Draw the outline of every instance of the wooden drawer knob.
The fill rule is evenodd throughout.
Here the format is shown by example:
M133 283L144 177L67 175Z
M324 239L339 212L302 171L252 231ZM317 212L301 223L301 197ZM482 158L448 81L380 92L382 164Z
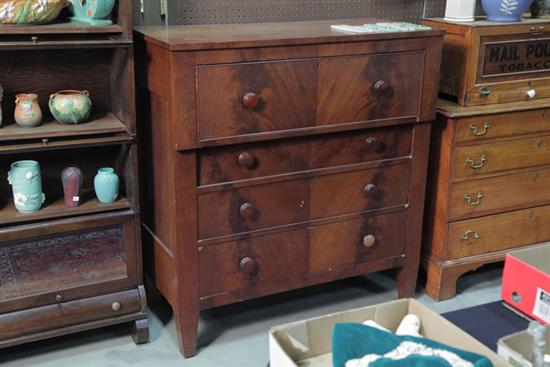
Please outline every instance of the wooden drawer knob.
M381 143L377 138L373 136L370 136L365 139L364 144L365 148L366 148L372 151L375 151L380 147Z
M258 106L260 101L260 97L255 93L251 92L244 94L243 101L243 103L246 108L250 110L255 110Z
M120 310L121 308L121 304L118 302L114 302L112 305L112 310L115 311L115 312Z
M249 203L243 203L240 208L240 212L241 216L245 218L245 219L249 219L253 217L255 213L255 209L253 205Z
M370 234L368 235L366 235L363 239L363 245L368 248L372 248L375 244L376 240L376 238L374 235Z
M239 265L241 270L248 274L252 274L256 271L257 267L257 261L250 257L245 257L240 261L240 265Z
M363 187L363 194L367 197L372 197L378 194L379 190L377 186L371 183L368 184Z
M373 90L376 95L384 96L390 93L392 89L390 84L387 82L383 80L377 80L373 85Z
M256 161L253 155L252 155L248 152L243 152L239 154L238 159L238 164L241 166L249 169L253 167Z

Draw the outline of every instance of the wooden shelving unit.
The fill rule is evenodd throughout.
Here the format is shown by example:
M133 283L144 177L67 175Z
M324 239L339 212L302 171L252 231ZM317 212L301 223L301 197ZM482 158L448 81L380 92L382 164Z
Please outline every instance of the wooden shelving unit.
M101 203L95 198L87 199L80 206L73 208L66 208L63 198L58 198L51 202L46 202L40 211L26 214L20 213L16 210L12 201L8 201L4 207L0 208L0 225L12 224L55 219L57 218L70 217L96 213L127 209L131 208L129 201L125 198L120 198L113 203L105 204Z
M45 338L133 320L135 343L147 342L148 338L145 295L142 274L137 144L136 134L131 0L118 0L112 15L113 25L96 27L72 23L63 17L54 24L35 26L0 26L0 83L4 87L3 123L0 132L0 348ZM18 213L13 202L12 189L7 180L7 174L13 162L28 159L38 161L41 168L42 189L47 200L39 211L32 213ZM48 111L49 95L63 89L88 90L93 104L93 113L88 122L75 125L65 125L55 121ZM14 123L15 96L19 93L38 93L44 122L37 128L23 128ZM119 198L111 204L103 204L96 199L93 187L94 177L100 167L113 167L120 180ZM65 206L61 172L68 166L78 166L84 175L80 206L74 208ZM30 266L33 261L34 272L40 274L40 279L30 278L29 272L17 270ZM117 269L117 276L111 276L109 266ZM28 292L23 290L31 284L36 291ZM26 316L32 314L33 321L25 324ZM71 284L64 282L70 276Z

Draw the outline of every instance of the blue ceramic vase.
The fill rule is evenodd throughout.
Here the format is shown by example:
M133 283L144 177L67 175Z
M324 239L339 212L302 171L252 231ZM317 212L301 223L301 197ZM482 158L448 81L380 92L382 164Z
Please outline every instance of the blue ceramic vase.
M96 195L98 199L101 203L112 203L116 200L118 196L119 186L119 179L113 168L105 167L99 169L97 174L94 179L94 187Z
M520 21L522 16L529 8L533 1L534 0L481 0L482 7L487 16L487 21L508 22Z
M45 200L45 196L42 190L41 175L39 163L31 160L24 160L22 161L14 162L8 174L8 181L12 186L14 202L16 209L22 213L32 213L38 211L41 207Z

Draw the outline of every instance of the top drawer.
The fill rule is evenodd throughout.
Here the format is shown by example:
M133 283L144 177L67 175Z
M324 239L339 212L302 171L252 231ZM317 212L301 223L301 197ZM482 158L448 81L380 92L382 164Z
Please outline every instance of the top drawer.
M540 109L510 113L504 113L485 116L460 119L457 124L456 133L456 142L459 143L463 142L506 137L520 135L538 133L550 131L550 112L545 109Z
M265 62L210 66L201 66L197 68L199 127L199 140L204 141L247 135L363 121L404 117L415 117L419 114L424 62L424 52L397 53L289 61Z

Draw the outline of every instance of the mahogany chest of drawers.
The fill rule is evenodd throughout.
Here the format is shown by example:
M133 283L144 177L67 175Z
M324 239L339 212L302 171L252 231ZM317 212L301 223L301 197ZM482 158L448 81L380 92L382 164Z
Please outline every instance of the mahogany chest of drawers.
M179 330L181 351L186 356L195 355L199 310L388 268L396 268L399 296L413 295L419 266L422 217L426 178L430 125L434 117L443 31L430 31L376 35L352 35L330 31L331 21L250 25L144 27L137 30L139 60L147 61L138 66L143 136L150 137L142 158L147 167L143 190L148 193L144 225L149 246L145 251L157 287L172 305ZM358 19L338 22L362 24L370 20Z
M434 130L432 142L427 218L425 222L424 266L427 270L427 292L433 299L441 300L455 296L457 279L466 272L476 269L485 264L502 261L507 251L514 248L531 245L550 240L550 124L550 101L544 100L475 107L462 107L449 101L439 100L438 121Z

